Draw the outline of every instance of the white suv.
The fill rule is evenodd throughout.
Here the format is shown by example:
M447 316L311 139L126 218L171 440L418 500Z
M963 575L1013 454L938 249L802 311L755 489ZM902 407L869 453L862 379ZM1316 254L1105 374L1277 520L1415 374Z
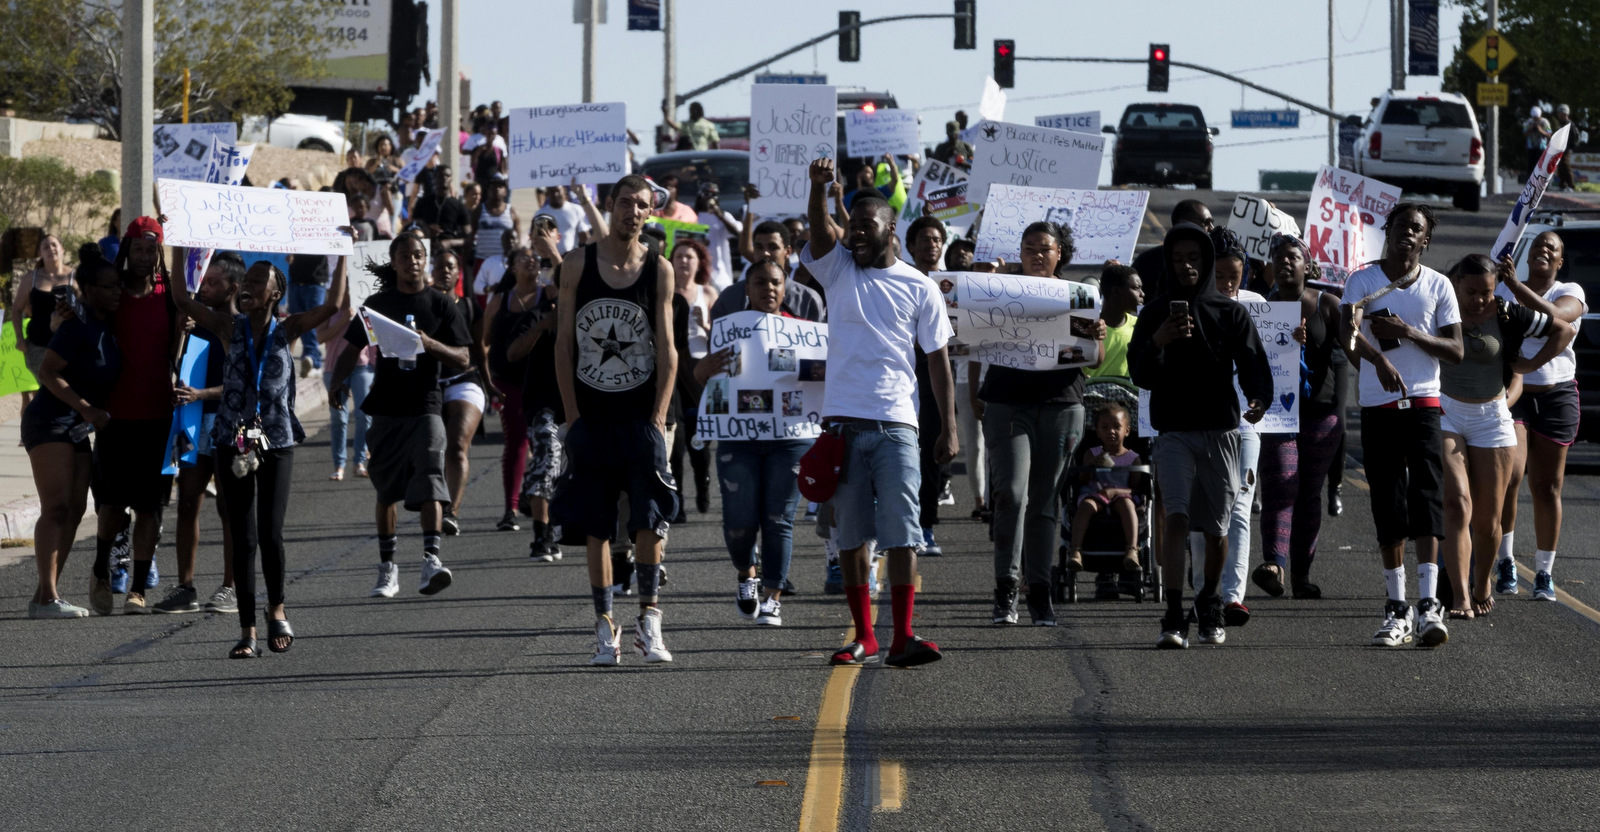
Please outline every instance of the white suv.
M343 125L324 118L290 113L269 121L263 116L246 116L240 141L261 142L277 147L337 152L344 145Z
M1478 211L1484 173L1483 143L1473 109L1462 95L1451 93L1428 93L1389 91L1380 96L1364 123L1355 148L1357 172L1409 191L1453 196L1455 205L1469 211Z

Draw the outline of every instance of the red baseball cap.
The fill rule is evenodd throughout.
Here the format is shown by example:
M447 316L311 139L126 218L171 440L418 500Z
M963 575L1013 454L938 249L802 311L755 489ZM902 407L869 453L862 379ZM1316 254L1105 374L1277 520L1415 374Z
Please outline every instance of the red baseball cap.
M163 239L163 229L157 219L147 216L140 216L130 222L125 236L129 238L141 237L153 239L160 243Z

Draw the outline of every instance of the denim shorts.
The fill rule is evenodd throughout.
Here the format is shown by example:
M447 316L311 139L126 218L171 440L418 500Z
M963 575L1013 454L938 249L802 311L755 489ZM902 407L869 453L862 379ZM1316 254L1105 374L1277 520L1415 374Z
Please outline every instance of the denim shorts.
M919 493L921 478L918 432L915 428L884 423L852 423L844 424L843 432L847 445L846 460L841 479L829 504L832 508L837 530L837 543L841 549L853 549L875 540L879 551L894 548L922 548L924 540L919 520Z

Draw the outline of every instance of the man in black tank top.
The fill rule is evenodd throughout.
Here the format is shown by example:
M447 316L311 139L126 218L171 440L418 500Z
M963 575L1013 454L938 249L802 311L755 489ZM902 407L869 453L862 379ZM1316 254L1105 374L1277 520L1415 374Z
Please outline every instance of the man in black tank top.
M673 660L662 638L658 600L663 544L678 507L677 488L667 465L666 423L676 370L671 303L675 293L671 266L655 248L639 239L645 220L655 211L655 195L645 178L629 175L612 188L612 220L608 236L575 252L562 263L555 372L567 420L567 465L551 504L551 521L567 544L585 543L597 628L592 664L614 666L620 663L620 634L612 616L612 572L609 546L616 524L619 495L629 496L628 532L633 536L641 611L636 621L634 646L648 664Z

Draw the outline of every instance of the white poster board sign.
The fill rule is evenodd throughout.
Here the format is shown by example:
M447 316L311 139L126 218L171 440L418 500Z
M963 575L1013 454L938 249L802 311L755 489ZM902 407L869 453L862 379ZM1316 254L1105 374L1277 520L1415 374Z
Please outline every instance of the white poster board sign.
M989 186L996 183L1034 187L1092 189L1097 186L1105 141L1103 136L1012 123L985 121L978 125L968 189L969 201L988 193Z
M350 305L352 309L360 309L377 290L377 277L366 267L369 261L380 266L389 262L389 247L393 242L389 240L373 240L353 243L354 253L348 258L347 279L350 295ZM432 240L422 240L429 253L429 269L431 274L431 250Z
M826 324L744 310L713 321L709 338L709 349L714 352L732 347L736 356L729 371L708 379L699 407L697 436L706 440L812 439L820 434L828 337Z
M236 145L225 143L220 135L213 135L211 139L210 158L202 181L212 184L239 186L251 161L256 144ZM184 270L186 285L191 293L197 292L214 254L214 249L186 248Z
M885 154L898 155L915 155L921 151L919 121L915 111L898 109L878 109L871 111L856 109L845 113L845 130L848 156L859 158L876 158Z
M211 158L213 137L219 139L225 145L233 145L237 139L237 125L232 122L217 123L165 124L155 126L153 134L153 173L154 177L191 181L205 181Z
M627 174L627 137L625 107L622 102L576 104L512 109L510 116L510 134L507 139L511 188L528 188L569 184L575 176L580 184L612 184Z
M955 336L949 354L972 361L1025 370L1050 370L1085 366L1096 363L1095 323L1099 316L1100 296L1095 286L1064 280L968 272L937 272L930 274L944 294Z
M1571 128L1570 123L1555 131L1549 139L1538 164L1529 177L1491 251L1491 258L1497 262L1504 257L1511 256L1515 246L1529 222L1529 215L1537 208L1551 180L1555 175L1561 158L1567 147Z
M429 130L422 143L410 156L406 163L397 174L396 178L407 184L412 183L436 153L444 135L444 130Z
M998 122L1004 120L1004 113L1007 102L1007 95L990 75L986 78L978 109L979 123L986 120ZM971 144L975 144L978 134L979 124L973 124L960 131L959 138Z
M1146 191L1113 190L1109 191L1021 187L996 183L990 186L976 243L975 260L986 261L1000 257L1013 262L1020 257L1022 235L1028 225L1042 220L1069 227L1073 231L1074 253L1071 263L1097 265L1113 259L1123 263L1131 262L1150 194Z
M1301 386L1299 369L1301 345L1293 340L1292 333L1301 321L1301 304L1296 301L1281 302L1242 302L1249 311L1270 364L1274 393L1266 414L1253 428L1259 433L1297 433L1299 429L1300 394ZM1150 392L1142 389L1139 398L1138 436L1153 437L1159 434L1150 423ZM1235 392L1239 400L1241 414L1248 409L1248 404L1236 381Z
M1035 117L1034 123L1037 126L1090 134L1099 133L1101 129L1101 111L1086 111L1077 113L1040 116Z
M1355 173L1323 165L1320 169L1311 194L1305 228L1311 260L1321 265L1323 282L1341 287L1350 273L1381 257L1385 240L1382 226L1390 211L1401 199L1401 189Z
M165 245L180 247L222 249L284 254L320 254L349 255L352 251L352 238L340 229L350 223L345 198L343 194L276 189L235 187L163 179L157 180L158 199L168 220L164 223Z
M902 259L911 262L906 236L912 222L924 215L927 197L933 191L968 181L966 173L952 166L936 160L930 160L918 170L907 192L907 197L898 218L896 233L901 243ZM963 221L948 223L963 228L970 224L969 218Z
M1265 261L1270 258L1270 239L1274 234L1283 233L1298 237L1301 233L1298 223L1291 217L1261 197L1242 194L1236 197L1226 227L1239 235L1249 258Z
M761 196L751 201L750 210L763 217L781 217L799 215L806 213L810 187L808 169L811 161L821 158L837 159L837 124L835 88L829 85L756 84L751 87L750 156L749 182L757 187Z

